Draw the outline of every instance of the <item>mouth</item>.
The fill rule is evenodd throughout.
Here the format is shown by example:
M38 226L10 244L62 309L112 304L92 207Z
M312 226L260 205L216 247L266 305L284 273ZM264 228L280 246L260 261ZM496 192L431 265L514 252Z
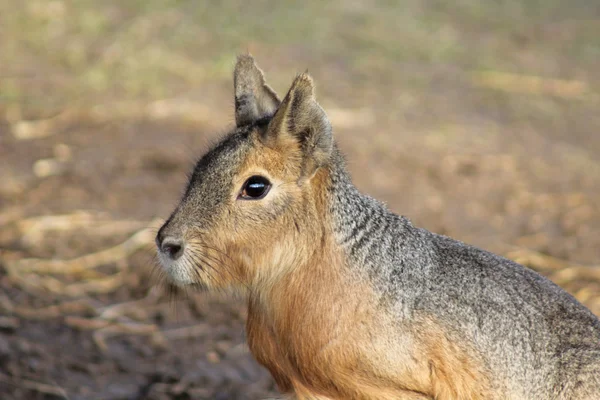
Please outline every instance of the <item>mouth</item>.
M195 289L203 291L219 288L227 288L240 286L245 286L242 280L234 274L233 267L227 268L231 264L223 261L221 255L226 253L215 249L211 252L213 248L200 241L188 240L175 258L172 252L167 251L163 248L159 248L158 253L159 269L168 282L176 287L183 288Z
M194 269L197 268L191 260L189 260L185 253L175 261L160 251L158 251L158 257L162 270L166 273L169 280L174 285L179 287L201 285L197 280L197 274L194 274Z

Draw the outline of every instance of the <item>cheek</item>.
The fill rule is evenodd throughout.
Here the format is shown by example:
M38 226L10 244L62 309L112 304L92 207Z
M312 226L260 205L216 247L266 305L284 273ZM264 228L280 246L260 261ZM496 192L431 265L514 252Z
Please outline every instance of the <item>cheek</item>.
M287 194L281 193L276 197L274 197L268 201L262 200L255 201L249 200L238 200L236 205L231 210L224 225L227 225L226 234L227 241L237 248L241 249L263 251L280 237L286 234L289 229L290 220L293 220L293 198Z
M291 213L293 209L294 197L292 193L276 190L275 193L270 193L265 199L259 200L237 200L234 209L231 214L232 218L238 226L244 226L253 229L257 229L263 231L270 228L272 223Z

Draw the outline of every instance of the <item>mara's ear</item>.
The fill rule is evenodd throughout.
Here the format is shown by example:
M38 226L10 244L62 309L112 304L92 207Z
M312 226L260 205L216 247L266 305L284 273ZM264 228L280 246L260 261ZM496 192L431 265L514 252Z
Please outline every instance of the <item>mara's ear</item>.
M236 124L238 127L256 122L262 118L272 116L276 110L280 102L275 92L266 84L263 73L256 64L252 56L248 54L238 56L234 74L235 115Z
M329 160L333 146L332 128L325 112L316 101L314 94L314 87L312 78L308 74L304 73L297 76L286 96L281 103L263 136L264 141L267 146L277 148L287 152L289 156L293 157L297 155L302 161L302 176L311 177L317 169Z

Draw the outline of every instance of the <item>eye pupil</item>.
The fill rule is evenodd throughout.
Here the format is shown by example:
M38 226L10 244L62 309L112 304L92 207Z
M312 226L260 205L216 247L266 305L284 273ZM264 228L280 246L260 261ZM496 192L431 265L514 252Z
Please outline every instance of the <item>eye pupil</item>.
M269 189L271 185L268 179L264 177L256 175L251 177L244 183L240 197L247 199L259 199L265 196Z

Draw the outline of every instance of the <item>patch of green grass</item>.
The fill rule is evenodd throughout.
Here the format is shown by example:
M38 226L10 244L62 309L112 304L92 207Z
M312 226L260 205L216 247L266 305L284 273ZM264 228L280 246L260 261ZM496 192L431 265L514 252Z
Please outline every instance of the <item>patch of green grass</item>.
M46 77L63 97L81 99L102 96L151 99L171 96L208 80L229 79L232 63L236 53L257 45L265 49L297 49L316 59L330 57L341 60L351 72L369 73L374 68L383 75L396 73L397 63L450 64L463 69L493 69L550 76L576 74L596 79L600 46L600 9L592 2L581 0L567 2L556 0L508 0L500 2L484 2L477 0L459 0L450 3L442 0L372 1L336 1L324 3L314 0L300 2L264 0L253 2L226 0L219 2L201 2L194 0L77 1L57 0L5 0L0 5L0 79L4 88L3 101L23 101L29 92L27 79L18 76L24 71Z

